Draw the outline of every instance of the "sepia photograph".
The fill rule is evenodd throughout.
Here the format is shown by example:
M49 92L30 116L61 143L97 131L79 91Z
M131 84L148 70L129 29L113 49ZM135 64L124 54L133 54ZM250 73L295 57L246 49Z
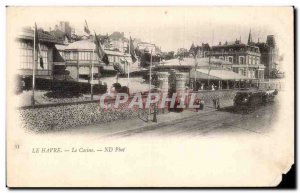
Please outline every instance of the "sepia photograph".
M194 7L190 6L166 7L38 7L6 6L6 140L7 186L11 188L24 187L215 187L276 187L281 183L283 175L291 169L294 163L295 125L294 78L294 7Z

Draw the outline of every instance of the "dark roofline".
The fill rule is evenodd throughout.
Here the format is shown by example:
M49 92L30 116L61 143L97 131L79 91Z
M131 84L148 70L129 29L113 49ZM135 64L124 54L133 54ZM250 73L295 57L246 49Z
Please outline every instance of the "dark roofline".
M38 30L37 31L39 35L39 40L42 42L46 43L61 44L61 45L64 43L62 43L55 37L48 32L46 34L44 31ZM19 39L23 39L33 41L34 37L33 38L34 34L34 30L30 29L23 29L22 32L23 33L16 38Z
M258 48L258 46L254 45L249 45L242 43L238 43L240 44L232 44L224 45L226 44L211 46L214 48L220 48L231 47L235 48L233 47L247 47Z

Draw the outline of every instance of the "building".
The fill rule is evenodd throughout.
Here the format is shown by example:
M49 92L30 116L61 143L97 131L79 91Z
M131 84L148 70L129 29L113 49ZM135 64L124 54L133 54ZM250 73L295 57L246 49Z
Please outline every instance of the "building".
M233 42L225 42L223 45L220 41L219 45L213 46L212 47L211 53L209 55L213 58L215 58L227 61L231 63L232 63L232 70L235 72L250 78L263 79L264 79L264 71L265 67L261 62L261 54L259 48L251 43L245 44L238 40L237 40ZM251 34L250 32L249 37L250 43L251 41Z
M277 69L278 59L278 49L276 46L275 37L272 35L268 35L267 38L266 42L259 42L255 43L255 46L259 47L259 48L261 55L261 63L265 65L265 77L268 78L272 78L271 72L273 71L271 70Z
M57 24L55 27L55 31L58 30L59 30L67 34L68 37L72 37L70 36L75 33L75 32L74 28L71 27L69 22L67 21L60 21L58 26Z
M61 44L54 36L47 32L40 29L37 31L40 42L41 56L42 54L44 68L42 68L38 59L36 66L36 76L44 78L51 78L53 74L52 75L54 65L63 63L61 60L57 60L59 53L54 44ZM18 47L19 49L20 61L18 65L18 74L24 76L32 76L34 57L33 59L34 51L34 30L29 27L23 29L20 33L17 38Z
M54 36L61 44L68 44L72 42L72 40L70 36L66 33L60 30L61 29L55 29L57 30L50 31L50 34Z
M121 52L127 52L128 46L128 41L118 40L110 40L109 45L110 45L110 49L113 50Z
M129 40L124 36L124 32L113 32L111 35L107 36L108 42L109 40L109 49L112 50L123 52L127 52L128 46L128 42ZM106 38L100 38L104 40ZM101 42L102 44L104 43L102 42Z
M138 43L137 44L137 49L141 51L142 53L146 50L148 50L150 54L151 52L153 56L154 55L158 54L157 51L158 51L155 45L155 44L150 43L146 42L140 42Z
M125 58L130 63L132 62L130 55L122 52L105 49L106 54L108 55L109 61L109 66L100 61L96 53L92 54L96 47L92 39L86 39L71 43L64 48L64 56L66 68L70 73L70 75L74 80L83 82L87 82L91 79L91 74L93 71L94 78L97 79L101 77L101 69L115 70L116 65L124 67L125 63L124 64ZM95 65L92 71L92 63Z

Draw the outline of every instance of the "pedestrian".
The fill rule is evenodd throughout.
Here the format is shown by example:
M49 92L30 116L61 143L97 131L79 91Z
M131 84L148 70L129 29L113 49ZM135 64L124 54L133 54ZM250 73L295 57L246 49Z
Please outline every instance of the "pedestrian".
M200 103L199 99L196 99L195 101L195 105L199 105L199 107L195 109L197 113L199 111L200 107Z
M201 83L201 90L204 90L204 83Z

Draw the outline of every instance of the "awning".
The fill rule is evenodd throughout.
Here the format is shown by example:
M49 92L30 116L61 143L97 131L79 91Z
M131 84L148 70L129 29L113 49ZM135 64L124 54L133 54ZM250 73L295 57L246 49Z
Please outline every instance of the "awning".
M204 79L221 80L248 80L253 79L234 72L233 71L218 69L210 69L212 70L206 69L197 69L196 72L196 78L199 79ZM193 78L195 77L195 71L193 68L190 72L190 77Z

